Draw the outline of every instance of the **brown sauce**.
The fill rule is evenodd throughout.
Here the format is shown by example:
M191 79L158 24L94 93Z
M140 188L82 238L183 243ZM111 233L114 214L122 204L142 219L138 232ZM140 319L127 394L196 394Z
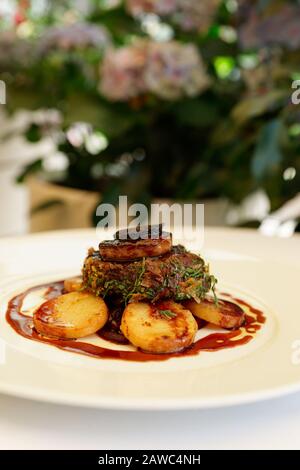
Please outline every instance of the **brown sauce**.
M63 281L60 281L34 287L27 290L11 299L8 305L6 316L6 320L17 333L26 338L37 341L49 344L64 350L103 359L114 359L143 362L152 361L164 361L171 358L196 355L203 351L217 351L222 349L231 348L246 344L253 338L255 334L261 327L265 323L266 319L263 313L243 300L231 296L227 294L222 294L241 305L246 307L250 311L245 316L245 322L241 328L223 333L213 333L195 342L188 348L181 352L168 354L151 354L140 351L119 351L90 344L83 341L75 340L67 340L51 338L40 335L34 328L32 317L25 315L22 311L22 307L25 297L32 292L45 288L46 292L44 295L45 300L53 299L63 293L64 285ZM99 336L113 343L125 344L124 340L113 331L105 330L105 328L98 332ZM203 323L198 323L199 327L203 327Z
M130 344L128 340L118 331L105 325L103 328L96 333L99 337L107 341L111 342L115 344L121 344L126 345Z

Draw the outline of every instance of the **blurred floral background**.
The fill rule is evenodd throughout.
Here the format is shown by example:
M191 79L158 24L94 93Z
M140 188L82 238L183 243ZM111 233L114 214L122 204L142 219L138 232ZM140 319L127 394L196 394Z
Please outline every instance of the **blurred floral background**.
M0 8L0 78L7 86L7 105L1 108L0 159L7 161L7 142L18 135L22 143L18 151L18 163L12 177L30 188L32 217L38 214L55 214L62 225L62 212L68 204L87 212L84 217L76 216L70 226L95 224L95 209L100 201L117 203L119 194L126 194L132 202L149 203L153 200L206 201L212 224L257 226L272 211L276 210L298 193L300 186L300 107L291 102L292 82L300 78L300 2L283 0L59 0L2 0ZM56 228L54 218L45 228Z

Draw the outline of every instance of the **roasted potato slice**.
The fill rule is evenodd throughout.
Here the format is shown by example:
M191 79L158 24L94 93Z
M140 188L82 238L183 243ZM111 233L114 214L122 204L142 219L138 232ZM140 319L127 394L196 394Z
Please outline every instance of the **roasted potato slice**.
M242 308L238 305L232 302L225 300L219 299L217 305L213 299L204 299L201 303L191 300L184 302L185 307L191 311L193 315L206 321L226 329L238 328L243 324L244 320L244 312Z
M94 333L104 326L108 318L108 310L106 304L102 299L85 292L71 292L50 300L42 304L34 314L33 318L34 326L38 332L46 336L62 338L80 338L90 335Z
M78 276L77 277L73 277L65 280L64 283L64 290L65 292L69 292L80 291L82 288L82 277Z
M155 305L143 302L131 303L125 308L122 318L121 325L121 330L125 337L135 346L146 352L156 353L160 354L177 352L191 345L198 329L197 323L190 311L186 309L181 305L170 300L160 302Z

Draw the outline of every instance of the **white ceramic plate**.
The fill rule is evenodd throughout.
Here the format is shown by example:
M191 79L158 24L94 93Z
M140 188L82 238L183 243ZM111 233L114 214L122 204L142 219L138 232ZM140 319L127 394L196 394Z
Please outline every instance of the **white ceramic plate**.
M28 340L16 334L6 322L5 315L8 300L28 287L79 273L87 248L100 242L94 230L57 232L0 240L0 359L0 391L18 396L59 403L93 407L125 409L175 409L204 408L246 403L277 396L300 389L300 350L300 301L299 293L300 267L300 237L287 240L265 238L252 231L207 229L202 253L211 264L211 271L218 277L221 290L226 290L263 310L267 318L267 322L250 343L231 349L214 352L202 352L197 356L173 358L167 361L139 363L114 360L104 360L87 357L60 350L53 346ZM198 249L189 244L189 248Z

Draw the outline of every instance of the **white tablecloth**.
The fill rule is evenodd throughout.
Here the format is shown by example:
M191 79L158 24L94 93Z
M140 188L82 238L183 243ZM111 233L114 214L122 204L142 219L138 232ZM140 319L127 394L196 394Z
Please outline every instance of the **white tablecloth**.
M0 449L7 449L126 449L228 449L300 449L300 392L286 397L252 405L203 411L163 412L147 412L105 411L53 405L24 400L0 395Z

